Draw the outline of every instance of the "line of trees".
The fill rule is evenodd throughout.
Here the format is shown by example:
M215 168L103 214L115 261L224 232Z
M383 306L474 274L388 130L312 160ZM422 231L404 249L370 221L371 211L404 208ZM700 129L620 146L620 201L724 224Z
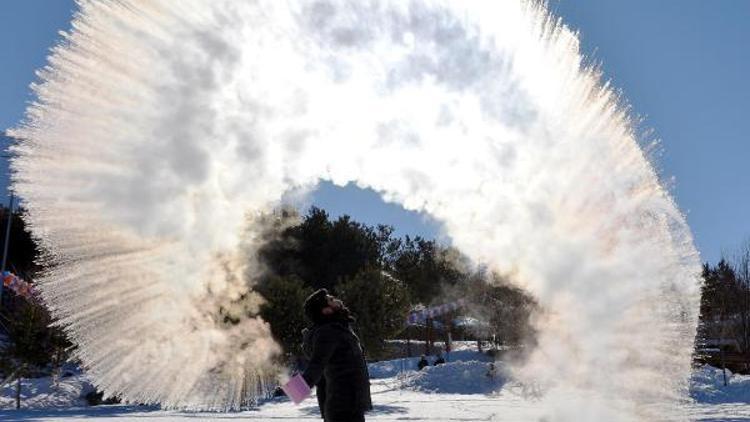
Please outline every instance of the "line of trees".
M468 305L460 313L481 320L486 324L471 329L471 334L495 339L499 343L522 343L533 334L528 320L535 305L529 296L481 268L473 267L457 250L420 237L393 237L393 228L385 225L368 226L355 221L345 215L332 220L324 210L312 206L306 215L300 216L292 210L277 214L258 257L268 270L255 287L268 301L261 307L261 316L270 323L272 331L292 361L299 353L300 332L306 325L302 311L304 298L317 288L325 288L341 297L357 318L358 329L369 358L376 359L386 356L386 340L404 335L407 313L413 308L464 299ZM449 323L456 313L444 317Z

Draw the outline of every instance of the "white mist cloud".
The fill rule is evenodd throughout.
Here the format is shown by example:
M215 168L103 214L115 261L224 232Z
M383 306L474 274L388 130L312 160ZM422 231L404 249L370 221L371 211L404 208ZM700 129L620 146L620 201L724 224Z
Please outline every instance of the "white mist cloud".
M583 67L576 36L531 2L395 1L238 2L226 0L205 1L102 2L83 0L66 43L55 50L36 90L39 99L14 134L27 140L16 149L14 187L26 202L33 232L52 253L54 268L43 280L42 293L80 348L80 355L104 390L138 401L158 401L170 406L234 408L273 370L269 358L277 351L265 322L249 318L231 329L217 322L215 313L251 287L242 274L253 274L254 234L261 230L252 217L278 204L285 192L312 189L320 179L372 188L408 209L427 212L444 225L456 248L528 289L547 311L537 318L541 344L521 371L548 391L542 404L554 420L576 419L566 398L572 390L589 399L591 420L606 414L625 420L639 418L648 402L678 399L686 384L697 311L699 262L686 224L637 144L629 118L610 89L602 86L596 73Z

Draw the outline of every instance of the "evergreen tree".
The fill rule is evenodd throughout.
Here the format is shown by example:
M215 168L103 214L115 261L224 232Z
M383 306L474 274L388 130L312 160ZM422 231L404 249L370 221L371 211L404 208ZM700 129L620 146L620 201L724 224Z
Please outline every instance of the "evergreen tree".
M466 279L465 283L458 286L458 290L463 293L470 305L465 311L468 315L487 323L482 333L477 333L488 338L494 338L497 345L516 346L533 344L535 334L530 319L532 314L538 310L538 304L523 290L507 283L503 278L493 274L486 274L482 271L478 271Z
M360 337L369 358L380 358L384 350L385 340L392 338L404 329L405 321L409 308L408 290L403 282L389 275L377 267L371 267L363 270L353 277L338 285L336 292L355 316Z
M746 280L750 269L744 268L750 264L750 256L745 258L741 254L733 264L723 258L715 267L711 267L708 263L704 264L702 274L704 282L702 288L699 323L697 333L697 347L706 347L710 342L719 340L724 343L721 347L731 350L733 344L743 353L750 352L750 280Z
M265 278L257 287L257 291L267 300L260 308L260 316L270 324L271 330L275 338L282 346L288 356L298 356L301 352L301 331L306 325L303 307L306 297L312 293L312 289L304 284L302 280L294 275L284 277L273 275Z
M280 276L295 275L302 279L305 284L315 289L326 288L333 290L339 281L354 276L365 267L380 266L390 241L392 229L386 226L370 227L354 221L348 216L344 215L332 222L324 210L312 207L299 224L285 228L262 247L259 253L262 262L266 264L271 272Z
M386 261L388 270L397 278L405 283L409 291L410 296L415 303L429 304L440 295L443 285L454 285L466 276L461 269L463 265L460 257L455 250L442 247L434 241L425 240L420 237L413 238L407 237L402 241L396 241L395 246L391 245L391 250Z
M42 370L51 362L55 344L53 329L49 328L50 317L47 311L42 305L24 300L17 300L13 305L12 313L13 318L7 321L7 326L11 343L7 351L8 355L20 365L24 365L30 372Z

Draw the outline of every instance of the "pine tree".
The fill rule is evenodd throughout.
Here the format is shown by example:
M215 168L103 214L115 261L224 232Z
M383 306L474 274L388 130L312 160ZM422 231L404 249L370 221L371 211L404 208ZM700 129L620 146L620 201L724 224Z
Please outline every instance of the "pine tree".
M256 289L267 301L260 307L260 316L270 324L272 333L277 341L281 344L288 359L301 354L301 331L305 328L306 324L303 308L306 297L312 293L312 289L304 284L300 278L294 275L284 277L272 275L263 279Z
M360 337L369 358L380 358L385 350L385 339L392 338L405 328L405 319L409 309L409 297L407 288L403 282L389 275L377 267L371 267L363 270L353 277L340 284L337 288L338 295L355 316Z

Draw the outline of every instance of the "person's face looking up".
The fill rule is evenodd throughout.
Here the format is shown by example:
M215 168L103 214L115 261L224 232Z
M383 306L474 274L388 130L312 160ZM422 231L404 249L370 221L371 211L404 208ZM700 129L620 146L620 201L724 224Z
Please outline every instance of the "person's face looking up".
M333 314L336 310L340 310L343 306L342 301L328 294L326 298L328 306L322 309L322 313L325 315Z

